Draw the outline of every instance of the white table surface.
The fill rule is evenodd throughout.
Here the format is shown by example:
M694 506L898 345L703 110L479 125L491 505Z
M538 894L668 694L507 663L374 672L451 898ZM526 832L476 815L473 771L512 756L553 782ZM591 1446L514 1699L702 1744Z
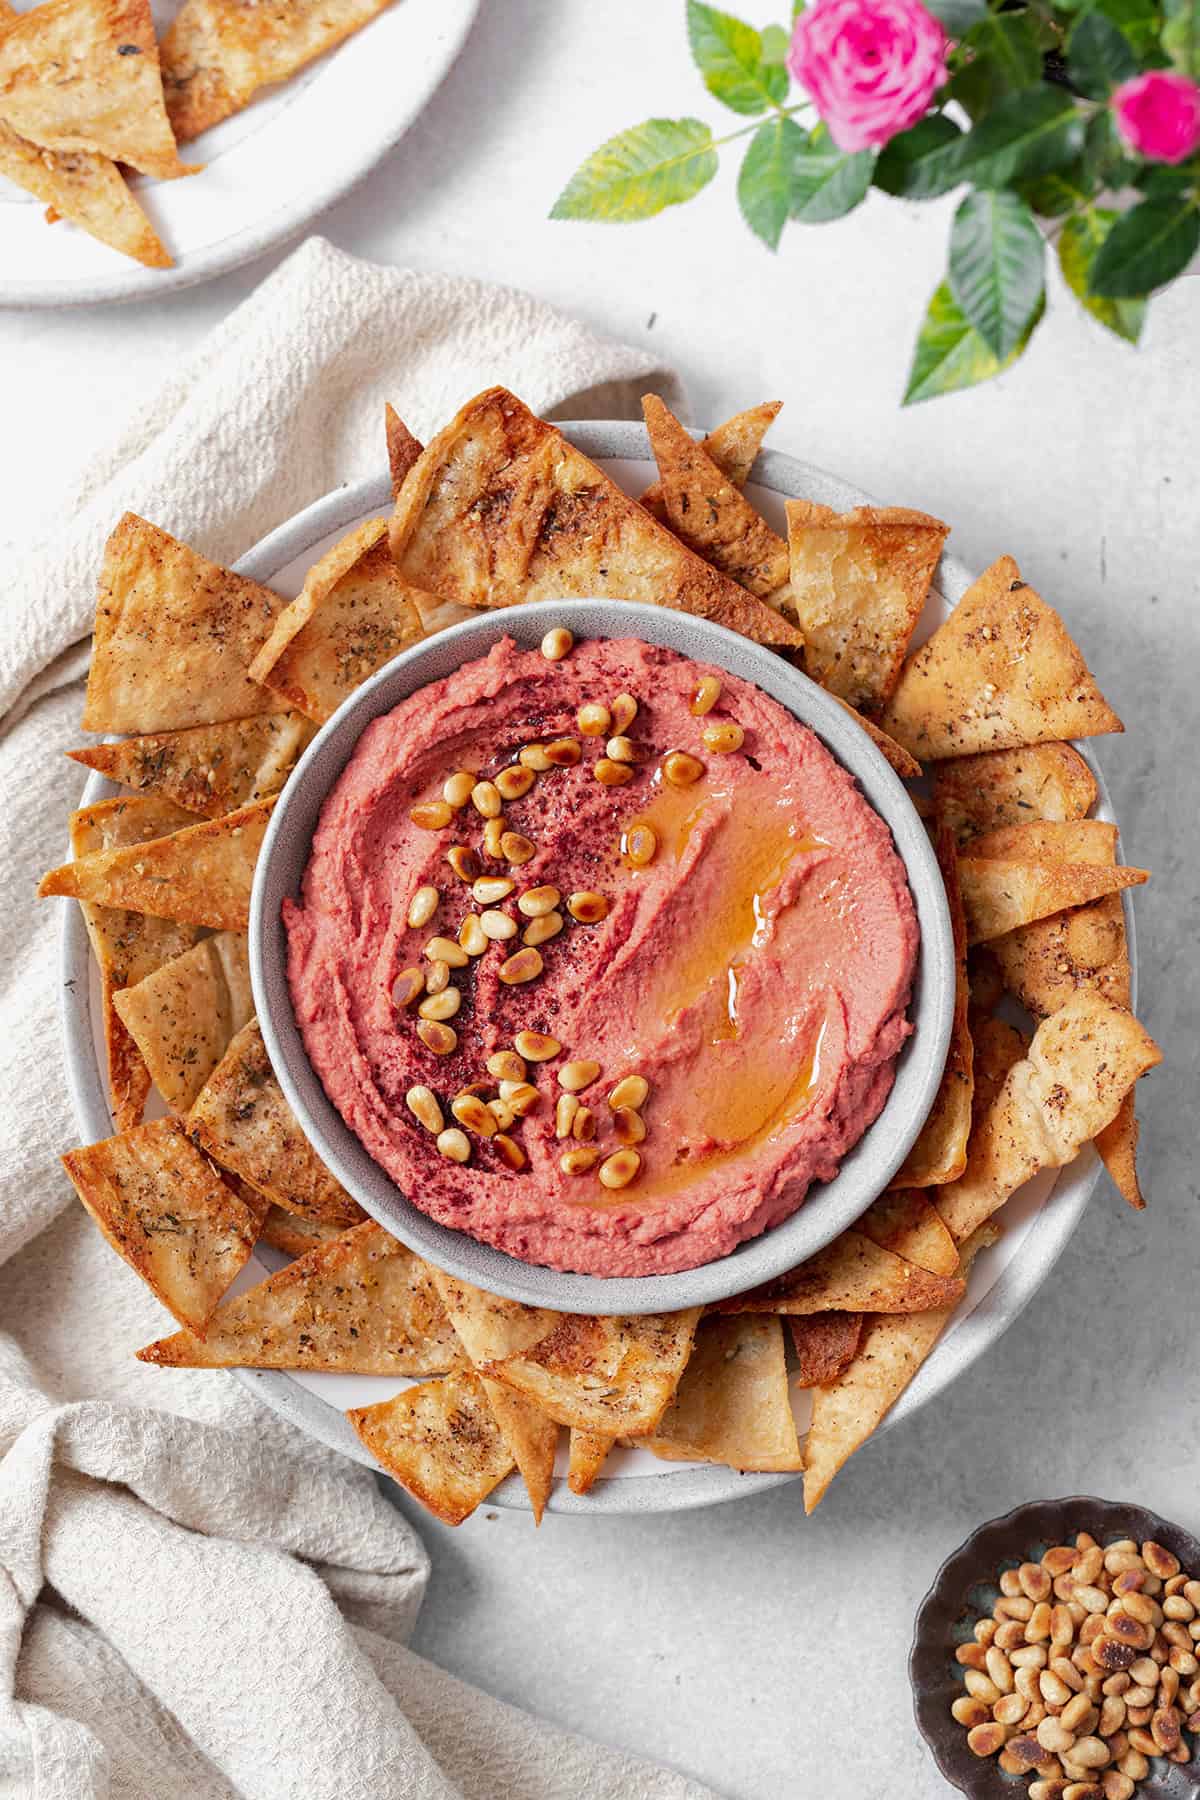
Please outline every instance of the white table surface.
M1068 618L1128 732L1100 751L1124 826L1125 858L1154 868L1155 882L1138 896L1144 1014L1171 1059L1143 1088L1143 1167L1152 1210L1136 1219L1105 1182L1052 1280L993 1352L918 1421L855 1458L812 1520L804 1520L798 1485L706 1513L631 1520L529 1519L483 1511L456 1533L419 1521L436 1563L415 1646L464 1677L562 1724L671 1762L738 1800L945 1795L912 1726L905 1663L913 1611L939 1561L980 1521L1032 1496L1080 1491L1138 1500L1200 1531L1198 1486L1196 1074L1198 1067L1196 740L1200 581L1200 279L1155 301L1143 349L1136 353L1087 319L1052 274L1049 317L1022 363L998 383L905 412L898 407L916 325L941 274L952 201L911 208L876 197L842 224L790 230L776 259L752 240L735 211L732 163L699 200L640 227L551 224L545 216L567 174L607 134L653 113L721 118L687 63L680 7L661 0L489 0L459 65L404 143L318 227L346 249L387 262L450 270L521 285L629 341L651 343L686 376L697 424L767 396L787 402L772 441L849 477L884 500L921 506L952 522L957 552L978 566L1004 551ZM75 466L115 433L129 409L273 266L274 258L163 302L80 313L0 314L5 431L0 537L47 513Z

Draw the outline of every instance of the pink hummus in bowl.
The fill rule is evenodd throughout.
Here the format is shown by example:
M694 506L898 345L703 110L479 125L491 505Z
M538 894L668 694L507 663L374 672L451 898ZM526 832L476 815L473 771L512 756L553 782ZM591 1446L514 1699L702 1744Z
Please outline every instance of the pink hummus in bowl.
M904 1039L919 942L914 901L887 826L818 738L773 698L729 673L630 637L581 641L559 662L507 639L370 723L323 805L298 899L284 902L288 983L297 1024L311 1065L343 1120L412 1204L438 1221L526 1262L603 1277L664 1275L710 1263L795 1213L814 1182L828 1181L883 1108ZM519 864L487 852L487 821L469 796L440 824L444 784L458 773L485 784L562 738L578 746L578 759L535 770L526 792L502 800L504 829L527 841ZM580 729L579 708L612 705L628 694L638 709L622 732L631 777L611 785L596 773L622 718L595 736ZM552 1040L558 1050L524 1066L532 1100L487 1067L527 1033ZM431 940L462 935L471 953L445 973ZM426 1009L446 1015L432 1034L420 1010L441 980L460 997ZM436 911L412 926L409 912L419 889L437 889ZM741 730L737 749L709 748L703 734L730 724ZM704 682L720 684L712 710L697 714L695 697ZM531 915L521 898L556 889L558 901ZM414 1088L433 1095L447 1139L425 1103L411 1104ZM512 968L532 924L537 955ZM422 971L422 990L405 1003L413 968ZM472 1097L493 1122L473 1129ZM488 937L463 922L488 914Z

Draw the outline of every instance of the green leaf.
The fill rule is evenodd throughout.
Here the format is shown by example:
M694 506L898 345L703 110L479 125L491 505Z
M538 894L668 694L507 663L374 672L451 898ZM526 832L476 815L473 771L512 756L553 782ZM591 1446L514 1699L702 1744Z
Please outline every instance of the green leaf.
M1162 16L1154 0L1094 0L1095 10L1106 17L1121 30L1130 42L1139 60L1157 59Z
M965 140L958 126L943 114L929 114L909 130L892 138L880 154L874 175L875 185L889 194L915 200L931 199L945 193L959 183L957 160L959 147Z
M762 36L756 29L729 14L695 0L687 0L687 29L692 56L710 93L738 114L756 116L782 100L788 91L788 76L783 66L764 62Z
M1106 105L1087 121L1081 167L1083 177L1092 193L1098 187L1116 188L1127 185L1135 173L1135 165L1129 160L1126 147L1119 135L1112 112Z
M1066 283L1090 314L1110 330L1131 343L1138 343L1148 303L1144 298L1111 299L1092 294L1088 285L1093 264L1109 233L1120 215L1112 210L1089 208L1066 221L1058 241L1059 262Z
M554 204L551 219L583 219L619 222L645 219L694 197L716 174L718 163L709 126L693 118L674 119L651 119L616 135L591 154L575 173Z
M1164 10L1166 17L1161 36L1161 47L1179 72L1192 77L1200 77L1200 0L1165 0Z
M766 66L784 65L790 46L790 38L788 33L782 26L770 25L763 29L761 37L761 60Z
M986 0L926 0L927 8L941 23L948 37L956 41L961 41L973 27L988 16Z
M793 163L791 217L806 224L817 224L843 217L860 204L870 187L877 155L874 150L850 154L840 151L830 137L826 125L816 127L800 149Z
M1114 88L1137 73L1137 61L1129 41L1115 24L1102 14L1093 11L1083 15L1072 29L1068 43L1068 73L1075 88L1086 97L1096 100L1107 100Z
M1190 195L1145 199L1118 220L1110 231L1091 266L1087 292L1097 296L1117 299L1141 297L1173 280L1186 267L1200 246L1200 212Z
M1077 156L1083 144L1083 120L1070 93L1044 84L1000 100L994 109L971 129L960 151L960 174L978 187L1003 187L1020 177L1032 177L1064 166Z
M981 118L1005 95L1020 92L1037 84L1042 75L1042 58L1034 16L1027 10L990 14L970 30L961 46L967 57L951 82L950 93L973 118Z
M1135 184L1145 196L1157 198L1170 197L1196 188L1200 183L1200 168L1194 160L1190 165L1145 165L1136 171L1133 178Z
M1035 310L1044 303L1044 240L1026 203L1009 191L980 190L966 195L955 216L950 238L949 279L952 295L965 318L1000 361L1010 355L1020 341Z
M1005 359L999 360L961 312L947 282L935 291L919 334L903 403L910 405L979 384L1001 373L1015 361L1025 348L1044 311L1044 301L1039 305L1021 341Z
M1089 199L1094 189L1086 184L1082 164L1075 162L1062 171L1018 183L1017 191L1029 205L1035 214L1043 218L1055 218L1071 212L1083 201Z
M776 249L790 210L793 188L793 168L807 141L805 131L790 118L777 118L763 122L752 137L740 170L737 189L739 206L748 225L772 251Z

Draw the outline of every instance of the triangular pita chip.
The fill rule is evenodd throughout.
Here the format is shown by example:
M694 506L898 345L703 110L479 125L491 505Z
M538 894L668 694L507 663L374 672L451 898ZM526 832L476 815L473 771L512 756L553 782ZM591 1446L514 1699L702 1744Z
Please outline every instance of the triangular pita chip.
M387 403L385 407L385 434L393 501L397 498L406 476L421 454L424 446L412 433L391 405Z
M460 1347L421 1260L372 1220L305 1254L255 1287L243 1291L215 1310L202 1340L186 1330L137 1351L140 1361L174 1367L250 1367L383 1376L426 1376L451 1370L461 1358Z
M286 602L268 589L213 562L136 515L127 512L107 540L96 606L94 644L82 723L85 731L149 733L285 710L285 702L248 679L247 668Z
M515 1460L490 1407L482 1383L472 1372L459 1371L437 1380L421 1382L388 1401L347 1412L350 1423L380 1464L402 1487L448 1525L461 1524L511 1470Z
M1145 882L1149 872L1131 867L1105 867L1081 863L1039 863L969 856L959 859L959 875L970 943L990 941L1033 921Z
M39 897L62 895L216 929L245 930L249 921L249 904L255 865L274 800L255 803L214 821L190 824L147 843L94 852L47 873L38 887Z
M1140 1185L1136 1162L1139 1127L1135 1112L1134 1089L1126 1094L1113 1120L1096 1135L1095 1144L1118 1191L1135 1210L1143 1210L1146 1203Z
M162 61L167 110L178 142L185 142L246 106L260 88L286 80L305 65L343 41L380 13L391 0L288 0L288 4L245 4L245 0L186 0L162 40Z
M724 476L740 490L746 486L766 433L782 407L782 402L766 402L737 414L716 427L702 442L702 448ZM663 524L666 520L660 483L655 482L640 496L640 504Z
M574 1494L582 1495L588 1492L600 1474L609 1453L616 1441L615 1437L605 1433L574 1428L569 1433L568 1489Z
M225 1053L234 1036L254 1015L245 933L220 932L202 940L115 996L114 1005L120 1020L135 1043L158 1090L174 1112L186 1112Z
M756 595L776 605L782 604L788 580L788 546L761 516L655 394L647 394L642 403L651 445L660 473L659 491L665 522L677 538L698 555Z
M180 161L164 105L159 59L149 0L43 0L0 34L0 119L18 133L53 152L95 152L164 179L194 172Z
M1123 730L1122 724L1104 699L1058 613L1021 579L1018 567L1011 557L1003 557L980 577L945 622L905 665L898 685L879 723L919 760L935 760L978 752Z
M650 517L553 426L539 419L510 392L495 387L472 399L428 446L404 483L389 531L393 557L406 580L443 598L477 607L502 607L520 602L586 596L661 604L713 620L767 645L799 645L799 633L768 606L691 553Z
M953 1307L948 1306L913 1315L877 1315L866 1320L861 1345L851 1364L830 1384L814 1389L813 1416L805 1443L804 1503L806 1513L812 1513L840 1468L869 1437L916 1374L952 1316ZM959 1274L964 1279L976 1254L997 1240L999 1229L990 1223L981 1227L962 1248Z
M167 797L192 814L212 819L280 791L316 728L297 712L280 712L128 738L121 742L100 744L66 752L74 760L134 789Z
M857 711L839 696L831 695L865 732L880 751L894 771L905 780L916 780L922 773L920 765L908 752L873 721Z
M1086 863L1110 868L1116 864L1117 826L1105 821L1082 818L1066 821L1035 819L996 827L972 837L966 851L973 858L989 858L1032 863Z
M260 1231L260 1240L291 1257L303 1256L318 1245L331 1241L342 1234L343 1227L285 1211L269 1202ZM246 1190L251 1191L248 1183L241 1183Z
M277 1205L328 1223L355 1224L364 1217L358 1205L321 1162L291 1113L270 1064L257 1020L251 1022L238 1033L188 1113L187 1128L196 1141L221 1165L245 1179Z
M959 1250L927 1194L914 1190L894 1189L879 1196L856 1223L855 1229L881 1248L938 1276L955 1276Z
M935 834L935 848L950 911L956 964L955 1003L947 1060L931 1110L892 1185L902 1189L940 1185L957 1178L965 1169L973 1087L973 1055L968 1014L970 997L967 970L967 931L958 877L955 842L951 829L942 825Z
M1025 1057L1014 1064L972 1133L966 1173L956 1182L935 1191L935 1204L955 1238L962 1242L1020 1186L1041 1168L1063 1166L1115 1116L1126 1093L1140 1076L1161 1060L1161 1053L1141 1024L1127 1011L1084 989L1038 1026Z
M791 607L805 637L804 667L810 677L858 709L874 713L893 692L950 528L931 516L905 508L861 506L843 514L808 500L787 501Z
M1053 742L948 759L935 765L933 792L937 816L952 830L961 845L979 833L1036 819L1064 820L1083 819L1097 800L1098 790L1094 776L1083 758L1069 744Z
M773 1472L797 1469L803 1465L790 1400L782 1325L777 1317L749 1315L707 1318L699 1326L692 1354L673 1398L652 1435L643 1440L645 1447L664 1460L709 1461L743 1471Z
M104 1026L112 1113L119 1130L138 1124L151 1086L151 1074L135 1042L116 1011L115 998L119 991L140 981L194 944L199 931L196 926L148 916L136 911L84 902L81 909L101 977ZM73 853L79 858L122 846L139 845L187 822L187 816L169 801L155 797L126 797L80 809L71 815L70 835Z
M955 1302L961 1295L961 1284L952 1276L935 1275L877 1245L860 1230L847 1230L797 1268L748 1293L719 1303L720 1312L769 1312L804 1314L829 1310L913 1312Z
M829 1385L838 1378L851 1363L858 1349L865 1315L855 1312L827 1312L803 1316L791 1316L786 1321L791 1335L796 1366L793 1378L797 1388L808 1389ZM957 1270L958 1259L956 1251L954 1265Z
M564 1425L620 1435L644 1435L654 1428L671 1398L690 1352L701 1309L693 1308L673 1314L607 1317L561 1314L553 1330L526 1352L488 1363L483 1372L529 1395L544 1411Z
M481 1378L489 1405L523 1480L530 1499L535 1525L540 1523L552 1489L559 1428L532 1400L497 1381Z
M1118 1005L1129 1006L1130 970L1123 905L1118 894L1088 904L1051 915L991 940L991 947L998 961L1005 985L1036 1017L1045 1017L1058 1010L1076 990L1088 987Z
M371 520L357 527L330 550L308 571L301 594L285 608L250 666L251 679L265 685L316 723L323 724L358 686L400 652L419 641L424 634L409 586L402 580L389 552L386 520Z
M111 1246L147 1283L174 1318L201 1334L215 1307L249 1257L258 1231L258 1216L221 1180L206 1158L193 1146L178 1119L163 1118L141 1125L114 1138L66 1153L61 1160L80 1198Z
M26 138L0 120L0 173L47 205L47 218L65 219L100 242L149 267L168 268L173 261L111 158L89 151L50 151Z

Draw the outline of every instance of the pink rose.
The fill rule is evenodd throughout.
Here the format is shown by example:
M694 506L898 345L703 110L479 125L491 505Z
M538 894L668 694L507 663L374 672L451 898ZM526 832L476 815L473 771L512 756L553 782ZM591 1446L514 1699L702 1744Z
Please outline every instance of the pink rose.
M948 42L939 21L917 0L816 0L796 21L787 63L795 80L810 94L836 145L847 154L882 145L918 121L925 113L937 89L949 78L945 65Z
M1200 86L1183 74L1169 71L1152 70L1135 77L1117 88L1112 97L1112 107L1120 134L1136 153L1149 160L1171 164L1181 163L1200 146Z

